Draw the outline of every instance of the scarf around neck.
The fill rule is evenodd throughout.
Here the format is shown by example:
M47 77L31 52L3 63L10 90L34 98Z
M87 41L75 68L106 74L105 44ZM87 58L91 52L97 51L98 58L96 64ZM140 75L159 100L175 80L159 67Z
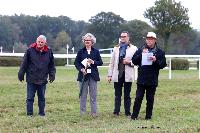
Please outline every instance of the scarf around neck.
M39 48L37 47L37 43L34 43L30 45L30 47L34 48L38 51L42 51L41 50L45 52L49 51L48 50L48 46L46 45L45 44L43 48Z
M129 46L125 43L120 43L119 54L119 56L120 60L124 58L125 58L127 46Z

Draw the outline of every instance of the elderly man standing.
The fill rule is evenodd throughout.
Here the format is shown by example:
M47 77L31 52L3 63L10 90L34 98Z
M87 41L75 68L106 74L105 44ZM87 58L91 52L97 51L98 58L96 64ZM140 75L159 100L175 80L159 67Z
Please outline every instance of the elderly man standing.
M89 91L90 99L91 115L92 117L96 117L97 115L97 104L96 100L97 90L97 81L100 81L99 72L97 66L101 66L103 64L99 51L92 46L96 43L96 39L94 35L90 33L86 33L82 38L82 41L84 45L78 52L74 63L76 68L78 71L79 72L78 75L77 81L79 81L80 92L80 114L83 115L86 113L86 104L88 91Z
M118 116L120 112L121 100L122 92L122 88L124 85L124 102L125 114L126 116L130 116L131 114L130 110L131 102L130 94L132 85L132 83L134 80L134 65L131 60L133 56L137 49L137 47L133 45L129 42L129 34L127 31L123 31L120 36L120 40L119 44L114 47L112 55L110 61L108 73L108 80L109 84L112 80L114 82L115 96L114 112L112 113L117 116Z
M166 66L166 62L165 53L158 47L156 42L157 40L156 34L153 32L148 32L147 36L146 37L146 44L145 44L140 48L138 50L134 55L132 59L132 61L134 64L139 66L138 71L137 88L136 92L136 96L133 108L133 112L131 117L133 120L137 120L141 105L145 92L146 90L146 98L147 102L146 107L146 114L145 119L148 120L152 118L152 113L154 101L154 97L156 90L157 85L158 87L158 80L159 70L165 67Z
M54 63L54 58L52 50L48 48L46 38L44 35L41 35L37 38L36 43L31 44L29 48L27 50L24 56L20 69L18 73L18 78L21 83L24 79L25 72L26 74L27 90L26 107L27 111L27 115L31 117L33 116L33 106L35 94L37 91L38 100L38 104L39 110L38 114L41 116L45 116L45 95L46 85L48 81L47 80L48 78L50 83L54 81L55 79L55 75L56 71Z

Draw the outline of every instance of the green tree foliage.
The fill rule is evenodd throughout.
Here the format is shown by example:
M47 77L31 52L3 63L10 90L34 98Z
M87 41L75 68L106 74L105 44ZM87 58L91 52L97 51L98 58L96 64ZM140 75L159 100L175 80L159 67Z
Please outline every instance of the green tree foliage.
M181 3L182 2L177 2L170 0L159 0L155 2L155 6L153 6L146 10L144 14L144 17L149 19L153 26L155 26L156 30L157 33L163 37L164 41L164 48L167 53L168 47L168 41L171 34L171 33L175 33L182 32L186 31L190 29L190 24L188 14L188 9L182 6Z
M19 43L15 43L14 46L14 52L19 53L24 53L27 49L28 48L27 45L23 44L20 42Z
M12 48L13 44L12 37L12 25L11 21L9 17L2 17L1 15L0 20L0 46L4 46L2 47L7 50Z
M28 45L32 43L33 42L35 42L36 38L39 34L37 25L35 17L27 15L25 15L21 14L20 16L16 15L11 17L13 23L18 25L19 26L21 31L19 33L20 37L21 35L20 39L20 43L21 42L25 44L29 44Z
M61 49L66 49L66 45L69 44L67 45L71 45L71 39L69 35L64 31L60 31L62 32L59 32L55 40L55 45L54 43L53 48L55 51L59 51Z
M193 41L196 42L192 45L193 47L193 49L189 49L190 51L190 53L195 54L199 54L200 52L200 32L197 32L196 30L196 36L197 36L195 40Z
M88 24L88 23L83 22L85 21L77 21L75 24L74 32L73 33L75 34L72 34L71 38L74 38L72 40L72 44L70 48L74 47L76 50L80 49L81 46L82 48L82 37L86 32Z
M117 43L120 32L125 30L130 32L131 42L138 47L143 44L144 39L143 38L148 31L155 30L145 22L138 20L126 21L118 15L111 12L101 12L95 16L90 18L90 24L83 21L72 21L69 17L65 16L53 17L43 15L41 16L18 15L8 16L0 16L0 46L3 46L3 52L12 52L13 46L14 46L16 52L26 48L24 45L28 45L36 41L37 35L43 34L47 37L47 41L48 45L54 50L54 53L66 53L66 44L69 43L69 52L72 52L71 48L74 47L75 48L75 52L83 46L81 38L85 33L90 32L96 36L98 42L94 46L98 48L106 48L113 47ZM173 26L171 30L172 35L169 39L170 52L178 54L199 54L200 45L199 36L199 31L190 31L180 32L179 30L175 30L181 33L175 33ZM159 32L157 27L155 27L157 31L160 44L164 44L164 39L159 35L164 35ZM66 36L66 41L65 39L63 36ZM166 31L163 27L163 31ZM173 47L176 45L177 47Z
M64 28L64 31L69 34L71 38L71 41L72 45L71 43L70 48L75 47L77 49L78 49L82 46L80 46L81 42L81 37L85 32L86 26L89 24L84 22L85 21L73 21L69 18L65 16L59 16L58 18L61 22Z
M91 23L88 27L88 30L86 31L90 32L96 36L97 40L97 44L95 44L95 47L100 48L107 48L113 45L113 43L117 42L118 40L119 34L121 30L120 29L120 25L124 23L126 21L118 15L115 14L111 12L100 12L102 13L98 13L96 16L90 17L92 18L88 21Z
M47 15L38 16L34 17L34 16L25 15L21 14L22 15L6 16L0 16L0 29L1 33L0 38L0 46L3 46L3 50L6 51L11 51L13 47L14 44L18 44L20 43L29 45L30 44L34 42L35 42L37 36L41 34L43 34L48 37L47 38L48 44L52 49L56 41L56 37L59 36L58 34L63 31L67 33L68 33L69 38L71 38L70 45L71 43L71 47L75 46L75 45L80 43L80 37L78 40L77 36L78 37L84 32L86 28L85 27L89 24L82 21L74 21L69 18L70 17L63 16L55 17L45 16Z
M47 43L48 47L53 48L54 42L55 44L55 39L54 39L52 34L50 33L46 33Z
M12 38L15 45L16 42L20 42L22 34L22 31L20 27L17 23L13 23L12 26Z
M40 16L37 16L36 19L38 30L39 34L43 34L46 35L47 33L51 33L53 36L55 38L59 32L63 30L65 28L66 28L65 25L68 21L72 21L71 20L67 18L67 22L66 23L62 23L64 22L58 17L52 17L44 15ZM68 31L67 30L67 29L64 30Z
M126 31L128 31L130 35L130 42L139 47L139 46L143 45L144 41L143 37L146 36L147 32L152 30L152 27L150 26L145 22L138 20L131 20L133 21L128 21L128 22L121 25L121 30Z
M179 34L172 34L170 38L169 44L170 48L169 51L170 49L169 53L172 54L191 54L193 53L189 53L192 51L190 50L195 48L195 45L192 45L196 43L197 33L195 31L191 30L191 31L184 32Z

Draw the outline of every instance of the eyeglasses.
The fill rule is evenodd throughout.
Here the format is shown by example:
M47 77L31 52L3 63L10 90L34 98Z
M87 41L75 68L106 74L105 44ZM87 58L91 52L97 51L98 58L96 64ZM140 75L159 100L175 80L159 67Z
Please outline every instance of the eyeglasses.
M86 41L93 41L91 40L83 40Z
M42 41L38 41L38 43L45 43Z
M126 38L128 36L120 36L120 38Z

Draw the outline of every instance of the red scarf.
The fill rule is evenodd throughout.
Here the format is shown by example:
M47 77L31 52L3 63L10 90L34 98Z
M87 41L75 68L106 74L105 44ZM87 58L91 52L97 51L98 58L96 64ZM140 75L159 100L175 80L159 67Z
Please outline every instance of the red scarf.
M39 48L36 46L39 44L36 43L34 43L30 45L30 48L34 48L38 51L41 51L41 49L43 53L43 51L47 52L48 50L48 46L46 45L43 46L45 47Z

